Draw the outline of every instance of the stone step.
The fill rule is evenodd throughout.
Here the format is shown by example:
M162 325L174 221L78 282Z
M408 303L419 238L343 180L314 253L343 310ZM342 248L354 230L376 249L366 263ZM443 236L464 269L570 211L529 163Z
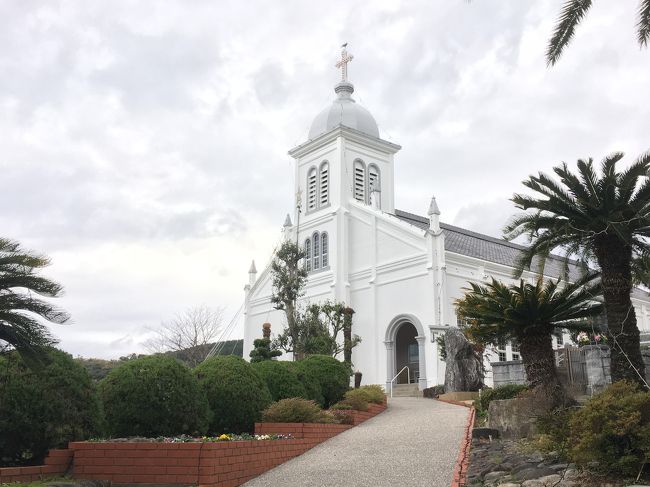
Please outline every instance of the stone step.
M422 391L419 390L418 384L395 384L393 387L393 397L423 397Z

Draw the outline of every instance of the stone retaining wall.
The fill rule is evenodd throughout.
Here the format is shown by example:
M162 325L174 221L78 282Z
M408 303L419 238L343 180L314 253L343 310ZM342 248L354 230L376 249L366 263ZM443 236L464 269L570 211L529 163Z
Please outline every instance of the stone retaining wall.
M0 468L0 484L16 482L28 482L41 480L66 474L72 462L73 454L73 450L53 449L48 452L44 465L23 467L10 467Z

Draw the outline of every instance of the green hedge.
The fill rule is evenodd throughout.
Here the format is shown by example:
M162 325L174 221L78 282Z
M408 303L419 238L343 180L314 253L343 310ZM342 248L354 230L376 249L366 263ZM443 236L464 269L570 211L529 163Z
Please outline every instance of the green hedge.
M310 377L320 385L323 398L323 407L327 408L331 405L340 401L349 387L351 371L349 365L339 361L330 356L320 355L313 355L297 362L298 366L306 376Z
M150 437L183 434L204 434L207 430L210 413L207 400L197 381L188 368L175 359L167 356L149 356L126 362L112 371L99 383L100 395L104 406L109 436L146 436Z
M250 364L254 371L264 380L268 387L273 401L278 401L282 399L301 397L302 398L307 398L307 394L304 386L295 372L291 370L278 361L270 360L266 360Z
M518 396L522 392L528 390L528 386L512 384L498 387L493 389L487 388L482 389L480 396L475 402L475 407L480 411L487 412L489 407L489 403L494 400L499 400L512 399Z
M40 462L50 448L65 447L69 441L86 439L101 430L101 414L95 388L87 371L73 360L71 356L59 350L52 349L47 352L50 359L42 369L30 370L15 351L0 355L0 465L7 465Z
M324 400L321 386L317 374L311 369L305 369L299 365L299 362L283 361L279 361L277 362L286 368L291 372L294 373L305 389L306 398L315 402L322 407L325 401Z
M261 420L261 413L272 401L270 392L266 384L248 362L237 356L217 356L206 360L193 370L199 381L201 388L205 392L213 414L209 429L212 434L253 432L255 422Z

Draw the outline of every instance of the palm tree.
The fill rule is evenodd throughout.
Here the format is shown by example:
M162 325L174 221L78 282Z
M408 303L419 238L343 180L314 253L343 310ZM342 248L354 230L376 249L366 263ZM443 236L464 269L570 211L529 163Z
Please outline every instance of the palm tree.
M558 405L564 401L564 393L557 376L552 345L552 334L563 329L580 331L589 329L589 318L602 313L602 304L595 299L600 293L600 283L596 282L597 274L591 273L563 286L561 280L543 282L541 276L534 284L521 280L518 284L508 285L494 279L487 285L471 284L464 297L456 302L459 314L470 323L465 332L473 341L484 344L496 344L503 341L512 340L519 344L521 355L528 380L532 388L550 399L553 405Z
M547 65L551 66L556 64L564 49L573 37L577 26L583 19L592 4L592 0L566 0L563 5L561 11L556 27L550 40L546 55L547 59ZM646 47L650 38L650 0L641 0L638 8L637 39L641 47Z
M60 324L64 323L70 318L67 313L37 296L52 298L60 296L62 292L62 286L45 278L36 275L36 271L50 264L47 257L24 251L17 242L0 237L0 341L15 348L27 362L36 365L45 360L44 348L55 343L44 324L37 318L40 317L50 322Z
M541 198L515 194L512 200L519 209L535 211L518 215L505 229L506 238L511 239L526 234L530 239L530 246L523 252L517 265L520 275L524 268L529 268L535 256L541 257L540 263L555 249L562 248L567 256L565 261L568 268L568 256L578 256L583 263L597 263L601 273L603 294L609 333L612 345L611 364L612 380L627 379L643 383L644 367L640 351L640 342L634 309L631 302L632 276L631 264L633 259L646 254L648 250L647 238L650 234L650 181L647 177L650 166L650 153L642 155L626 171L618 172L615 165L623 158L623 153L613 153L602 161L600 175L594 170L592 159L577 161L578 174L571 172L565 163L553 169L560 179L560 184L542 172L523 182L525 186L539 194Z

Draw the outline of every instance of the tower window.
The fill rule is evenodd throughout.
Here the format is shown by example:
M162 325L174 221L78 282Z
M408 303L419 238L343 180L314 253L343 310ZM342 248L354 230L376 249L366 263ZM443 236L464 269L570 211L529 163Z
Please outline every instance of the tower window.
M319 202L320 206L326 206L329 202L329 164L324 161L320 168L319 195Z
M371 164L368 168L368 186L370 192L375 191L381 191L380 180L380 175L378 167L374 164Z
M311 271L311 264L312 266L311 257L311 241L308 237L308 239L306 239L304 244L305 258L305 267L308 272Z
M317 232L312 235L313 243L313 258L312 256L313 268L314 270L318 270L320 267L320 240L319 235Z
M311 168L308 174L307 187L307 207L308 211L314 210L316 208L317 200L317 175L316 168Z
M353 184L354 197L356 200L364 203L366 202L365 179L365 166L363 162L357 159L354 163L354 186Z
M328 239L328 235L325 231L321 236L321 263L323 268L327 267L329 264L328 248L329 246Z

